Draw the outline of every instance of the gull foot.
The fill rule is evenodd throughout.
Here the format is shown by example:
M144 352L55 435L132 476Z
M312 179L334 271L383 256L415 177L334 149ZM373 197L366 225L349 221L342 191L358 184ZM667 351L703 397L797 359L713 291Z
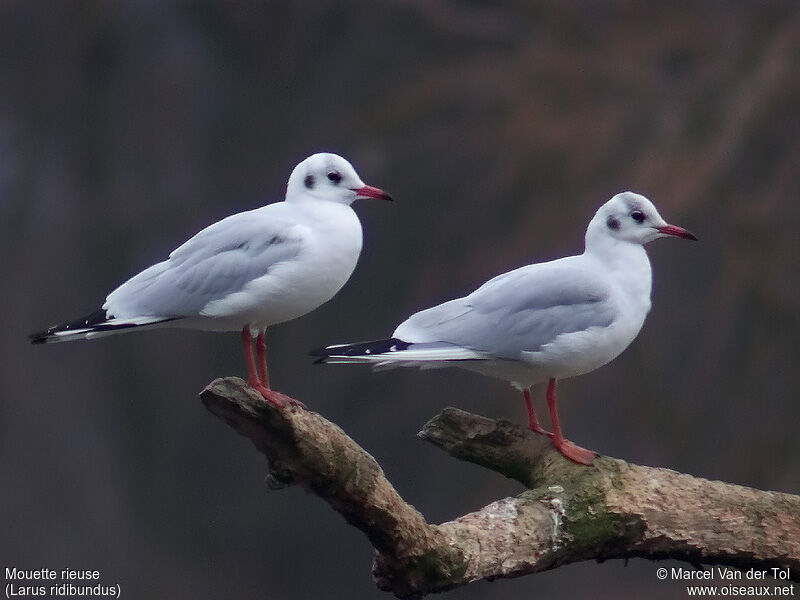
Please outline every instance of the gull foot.
M598 453L581 447L568 440L562 438L558 440L554 438L552 442L562 455L571 460L582 465L591 466L595 458L599 456Z
M538 423L534 424L529 424L529 429L535 433L545 435L551 437L553 436L552 432L547 431L541 427Z
M285 408L288 406L296 406L305 409L305 405L300 401L276 391L273 390L262 384L256 384L250 383L251 388L252 387L261 394L263 398L278 408Z

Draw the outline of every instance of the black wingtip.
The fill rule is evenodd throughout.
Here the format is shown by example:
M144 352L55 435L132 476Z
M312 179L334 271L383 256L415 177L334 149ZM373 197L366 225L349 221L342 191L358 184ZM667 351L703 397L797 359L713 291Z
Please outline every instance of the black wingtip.
M89 327L93 327L104 324L107 320L107 314L105 310L99 309L89 315L76 320L52 326L46 330L30 334L28 337L31 343L35 345L41 344L45 344L54 337L54 334L61 332L66 332L73 329L83 329Z
M318 359L313 364L321 364L326 362L329 357L336 356L360 356L381 354L404 350L408 348L411 344L397 338L386 339L333 346L317 349L310 351L309 355Z
M317 359L313 361L313 364L321 364L325 363L326 359L329 355L327 352L326 348L317 348L309 351L308 355Z
M47 332L38 332L40 333L29 334L28 338L31 344L36 345L45 344L47 339Z

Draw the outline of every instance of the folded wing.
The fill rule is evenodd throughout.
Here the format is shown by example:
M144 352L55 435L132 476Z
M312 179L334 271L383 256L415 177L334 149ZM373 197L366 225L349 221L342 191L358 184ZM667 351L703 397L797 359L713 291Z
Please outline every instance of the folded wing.
M559 268L553 268L554 263L545 263L521 268L494 278L469 295L415 314L397 328L393 336L409 343L424 343L441 342L468 349L496 358L519 359L521 352L536 352L562 335L589 329L607 327L613 322L616 312L607 283L581 267L572 268L562 260Z

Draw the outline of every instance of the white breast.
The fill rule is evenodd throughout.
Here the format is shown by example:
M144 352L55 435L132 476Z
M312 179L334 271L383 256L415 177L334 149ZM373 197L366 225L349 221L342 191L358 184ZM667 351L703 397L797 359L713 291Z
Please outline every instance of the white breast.
M275 264L266 274L251 281L239 291L206 307L203 313L213 318L203 323L191 324L208 329L236 330L247 324L258 329L299 317L315 309L332 298L345 284L355 268L362 245L362 229L356 214L349 206L328 202L308 202L301 205L295 204L297 222L290 234L302 238L302 248L298 255L289 260Z

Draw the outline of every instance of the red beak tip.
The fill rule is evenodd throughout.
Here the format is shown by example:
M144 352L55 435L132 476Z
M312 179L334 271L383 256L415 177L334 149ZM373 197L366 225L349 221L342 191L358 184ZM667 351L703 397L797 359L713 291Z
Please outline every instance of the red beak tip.
M363 187L352 190L357 193L357 199L362 199L371 198L389 201L393 201L393 198L386 192L376 187L366 185Z
M663 234L682 238L694 241L697 241L697 238L692 233L685 229L677 226L671 225L665 225L657 228L659 232Z

